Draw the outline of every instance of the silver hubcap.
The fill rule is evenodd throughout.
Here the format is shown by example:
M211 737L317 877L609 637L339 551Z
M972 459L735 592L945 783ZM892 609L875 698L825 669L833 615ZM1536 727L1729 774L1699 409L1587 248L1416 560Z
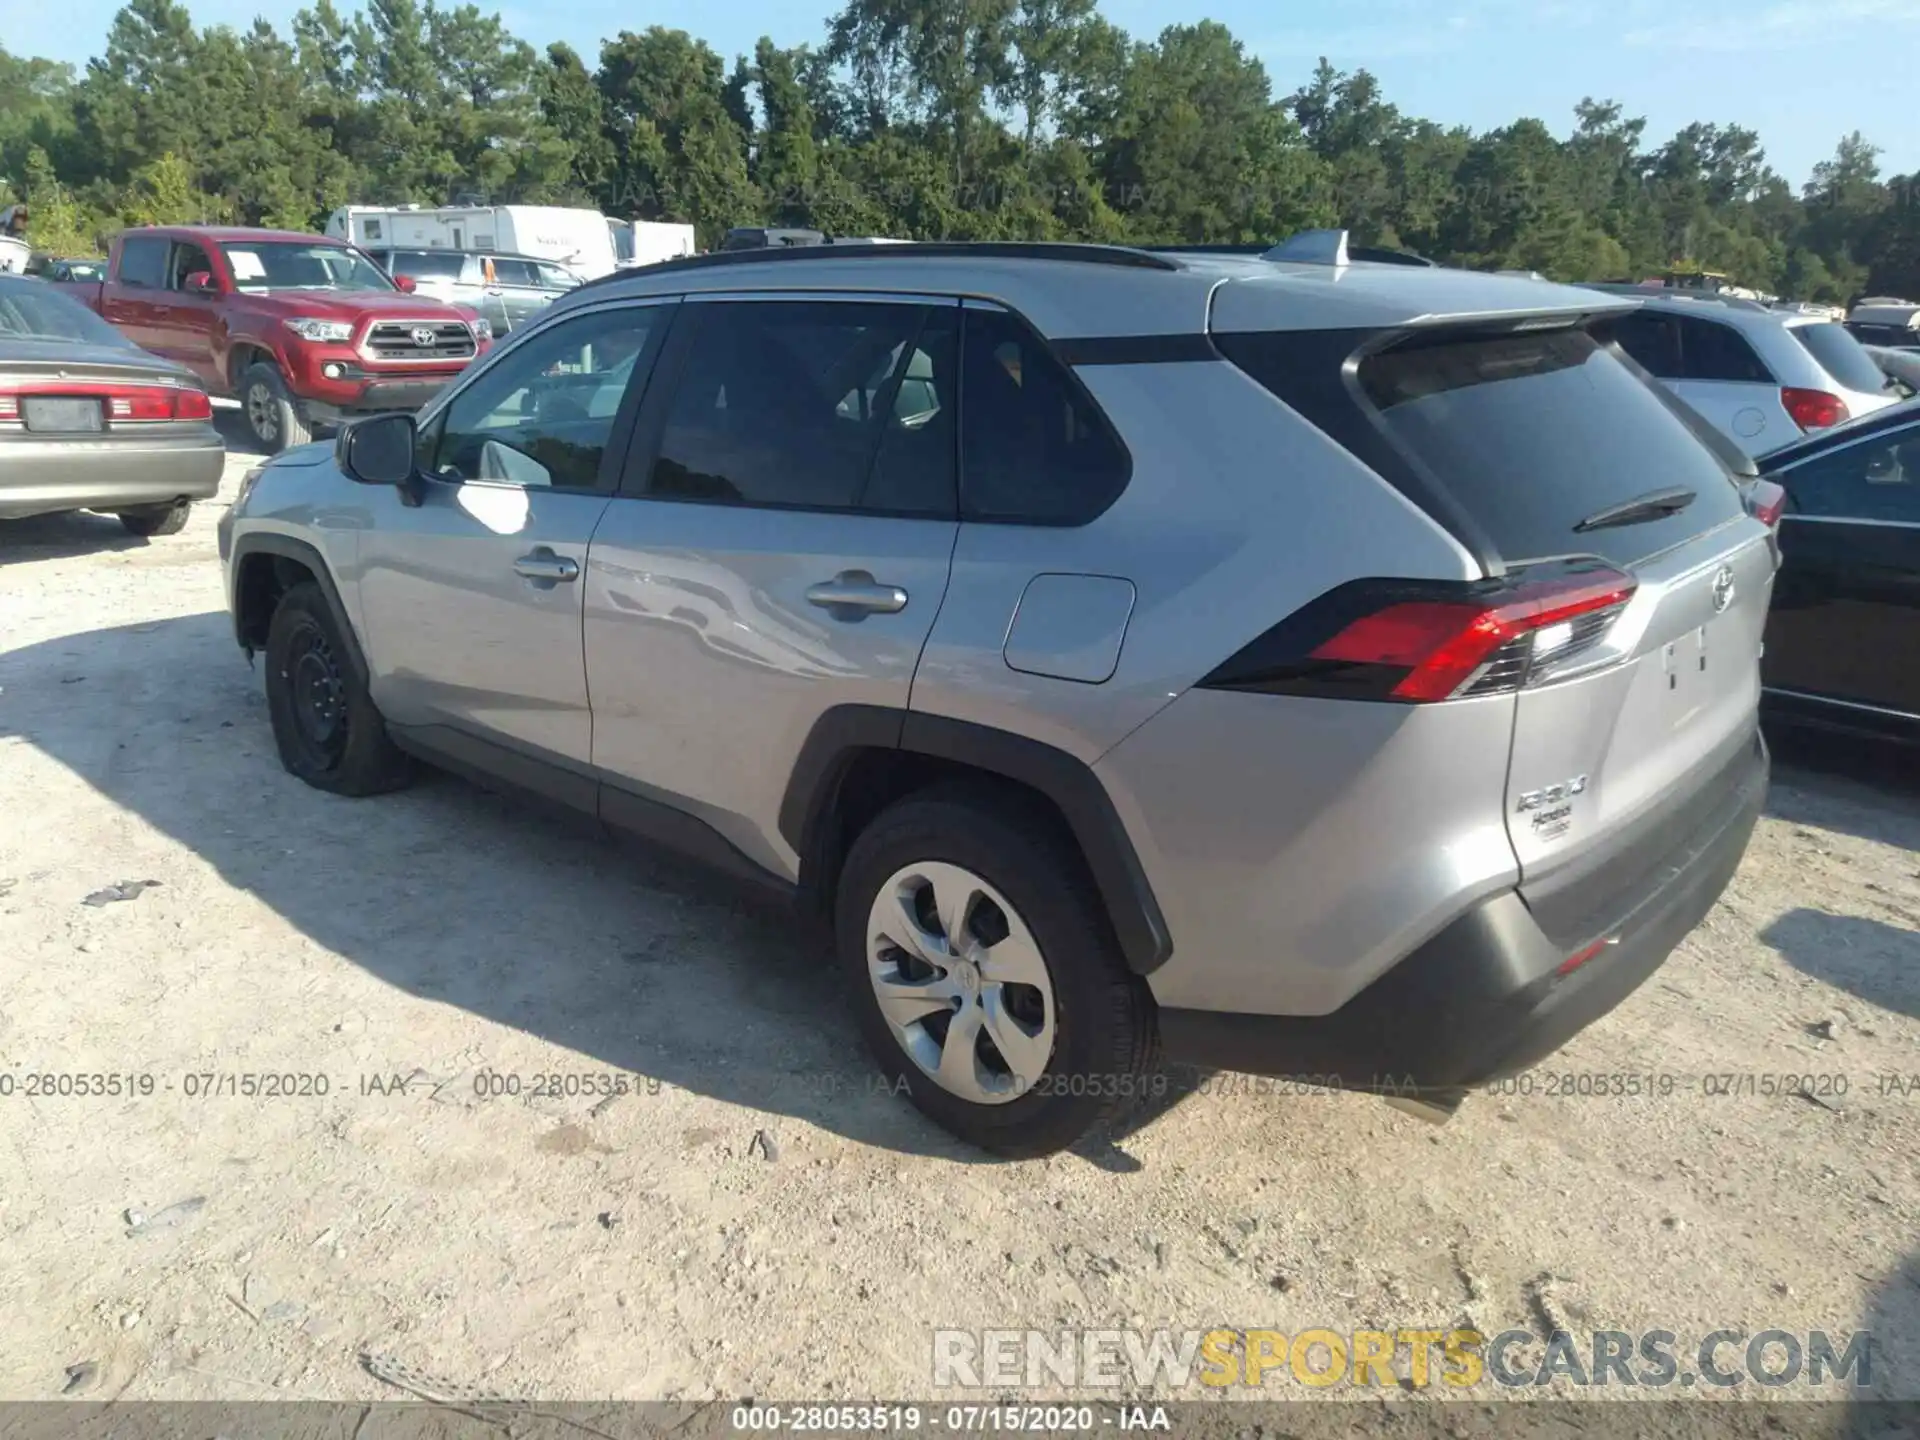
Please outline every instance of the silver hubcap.
M972 1103L1001 1104L1020 1097L1044 1074L1053 1050L1056 1010L1048 969L1031 932L1006 899L988 883L962 867L944 862L927 862L900 868L881 889L870 911L867 945L868 973L882 1012L906 1056L945 1090Z
M249 420L257 435L263 439L271 440L276 436L278 427L277 402L265 385L256 382L247 392L246 403Z

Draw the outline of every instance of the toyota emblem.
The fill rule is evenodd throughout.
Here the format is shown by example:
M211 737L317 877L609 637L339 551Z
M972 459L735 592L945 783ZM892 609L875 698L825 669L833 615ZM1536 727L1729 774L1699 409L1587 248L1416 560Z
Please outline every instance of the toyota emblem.
M415 346L419 348L431 348L436 338L436 332L431 327L423 326L417 326L411 332L411 337Z
M1723 565L1714 576L1711 586L1711 592L1713 609L1716 614L1726 611L1733 599L1736 587L1733 573L1730 567Z

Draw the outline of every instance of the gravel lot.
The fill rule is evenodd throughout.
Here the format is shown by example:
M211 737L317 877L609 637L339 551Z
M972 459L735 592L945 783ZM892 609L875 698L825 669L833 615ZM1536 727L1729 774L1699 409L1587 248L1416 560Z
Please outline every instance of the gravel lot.
M177 537L134 541L109 517L69 516L0 527L0 1085L0 1327L0 1398L56 1397L83 1361L92 1398L399 1398L358 1359L374 1351L450 1382L543 1399L926 1396L935 1327L1525 1327L1876 1331L1879 1393L1920 1398L1920 787L1887 756L1840 755L1851 775L1780 764L1768 817L1724 902L1651 983L1549 1065L1555 1074L1676 1076L1664 1099L1545 1095L1477 1098L1439 1130L1352 1095L1191 1094L1076 1154L1023 1165L984 1163L873 1086L816 940L719 883L562 827L447 777L377 801L334 800L297 784L275 761L259 680L230 640L210 504ZM640 1076L627 1096L479 1096L475 1077ZM26 1097L25 1076L77 1072L153 1077L151 1095ZM1702 1093L1700 1077L1845 1076L1822 1096ZM200 1094L198 1075L324 1076L325 1095ZM145 881L133 899L86 903L105 887Z

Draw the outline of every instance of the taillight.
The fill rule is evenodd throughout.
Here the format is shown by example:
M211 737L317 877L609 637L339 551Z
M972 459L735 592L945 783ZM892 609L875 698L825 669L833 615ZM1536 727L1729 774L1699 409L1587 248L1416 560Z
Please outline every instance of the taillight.
M1841 397L1823 391L1785 386L1781 392L1782 403L1789 415L1803 431L1827 428L1846 421L1850 413Z
M209 396L199 389L175 385L74 381L38 377L14 380L0 378L0 421L20 421L22 400L29 398L97 399L101 404L103 419L107 424L211 420L212 408Z
M1788 493L1780 485L1764 480L1756 480L1748 486L1744 496L1746 507L1751 515L1769 527L1776 526L1784 509Z
M1600 562L1571 562L1522 568L1496 580L1473 582L1360 580L1335 588L1255 640L1201 681L1203 687L1287 694L1419 703L1512 692L1549 677L1597 646L1636 590L1633 578Z

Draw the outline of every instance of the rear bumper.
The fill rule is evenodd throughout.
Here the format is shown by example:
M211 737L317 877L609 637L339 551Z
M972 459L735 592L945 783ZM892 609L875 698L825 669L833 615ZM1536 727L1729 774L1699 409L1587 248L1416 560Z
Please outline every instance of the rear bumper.
M10 437L0 450L0 520L81 509L109 510L215 496L221 481L225 451L217 432L208 427L204 434L176 440L38 441Z
M1506 891L1473 908L1339 1009L1322 1017L1283 1017L1178 1009L1160 1011L1162 1045L1168 1059L1334 1087L1449 1101L1473 1087L1523 1070L1549 1055L1618 1004L1651 975L1712 907L1737 869L1764 803L1770 762L1758 731L1710 805L1646 873L1644 882L1575 946L1551 939L1517 891ZM1555 973L1563 961L1589 943L1614 940L1565 977Z

